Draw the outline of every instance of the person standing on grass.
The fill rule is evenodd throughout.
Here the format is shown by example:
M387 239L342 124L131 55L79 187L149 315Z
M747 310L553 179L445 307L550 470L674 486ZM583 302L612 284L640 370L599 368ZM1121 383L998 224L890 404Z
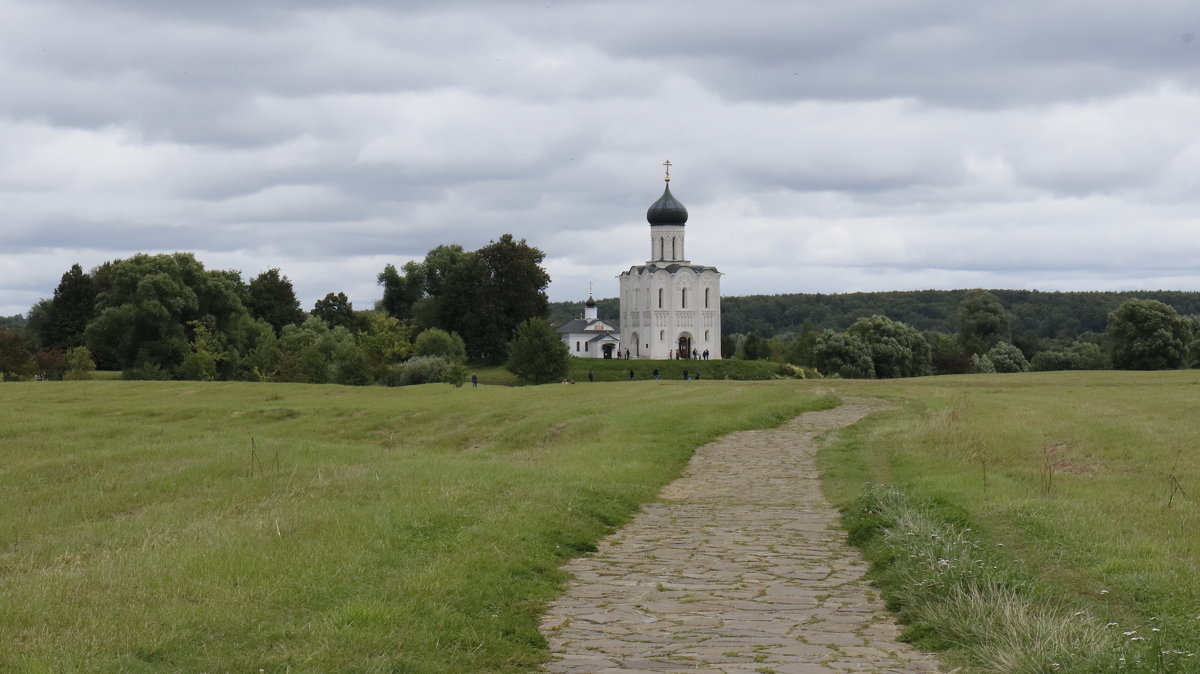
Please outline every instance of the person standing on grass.
M635 373L633 369L629 369L629 379L630 381L634 381L635 377Z
M655 380L658 380L660 376L660 372L658 368L656 368L652 371L652 375Z
M685 380L689 380L690 378L687 369L683 369L683 379Z
M588 381L590 382L594 382L594 377L593 372L590 368L587 373Z
M478 380L477 373L472 373L471 378L472 387L477 389L478 385Z

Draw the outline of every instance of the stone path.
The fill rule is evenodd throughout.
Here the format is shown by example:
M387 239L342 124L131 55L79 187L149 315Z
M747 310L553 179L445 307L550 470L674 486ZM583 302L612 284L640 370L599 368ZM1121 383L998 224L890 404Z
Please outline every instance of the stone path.
M575 576L566 593L550 607L541 625L555 659L544 668L555 674L615 674L712 671L731 673L798 674L841 672L936 672L937 660L897 641L898 630L862 576L867 567L836 528L838 517L819 488L814 461L814 437L822 431L852 424L873 409L864 401L851 401L837 409L801 415L777 429L733 433L699 449L681 478L663 489L660 502L647 505L630 524L603 542L597 553L573 561L565 568Z

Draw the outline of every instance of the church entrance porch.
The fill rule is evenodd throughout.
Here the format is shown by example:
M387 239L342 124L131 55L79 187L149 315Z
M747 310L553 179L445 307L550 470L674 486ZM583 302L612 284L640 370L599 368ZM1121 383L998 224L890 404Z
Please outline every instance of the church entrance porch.
M613 357L615 346L614 344L604 344L602 347L603 359L612 359Z
M678 339L678 349L676 353L678 359L690 359L692 356L692 336L688 333L682 333Z

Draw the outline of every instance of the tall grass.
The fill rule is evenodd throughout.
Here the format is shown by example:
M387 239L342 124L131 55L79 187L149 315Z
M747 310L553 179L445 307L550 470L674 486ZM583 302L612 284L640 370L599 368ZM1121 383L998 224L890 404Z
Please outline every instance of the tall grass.
M894 408L843 434L820 457L829 495L850 510L867 483L886 483L942 520L972 530L967 538L998 558L988 565L1019 572L1020 583L1001 578L992 587L1006 590L989 596L973 584L928 596L907 594L911 581L883 573L879 581L904 609L913 637L935 643L935 634L964 661L984 671L1048 671L1053 661L1068 671L1200 671L1195 653L1200 652L1200 506L1200 425L1196 425L1200 374L1193 372L1157 373L1108 372L948 377L900 382L838 382L837 391L888 396ZM1093 634L1096 624L1106 625L1107 640L1088 638L1074 646L1036 647L1034 659L1020 662L995 658L986 653L1014 652L1056 633L1048 627L1068 608L1071 635ZM900 552L906 524L884 539L897 546L894 557L934 552ZM1033 602L1020 620L1012 620L1014 602L1019 595ZM1065 650L1076 655L1072 668L1046 654ZM1076 612L1088 617L1086 630Z
M272 384L97 381L0 385L0 671L56 672L275 671L525 672L546 657L537 614L561 586L560 562L592 547L679 472L694 447L733 429L771 426L803 410L833 403L781 385L673 381L517 388L428 386L397 389Z

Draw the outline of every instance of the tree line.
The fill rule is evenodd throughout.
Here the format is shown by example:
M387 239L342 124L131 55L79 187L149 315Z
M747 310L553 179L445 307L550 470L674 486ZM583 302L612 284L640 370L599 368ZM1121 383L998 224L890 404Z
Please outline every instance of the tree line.
M966 373L1082 369L1166 369L1200 366L1200 293L1161 291L1144 293L1003 291L971 290L729 297L722 299L722 357L782 362L830 376L874 378ZM582 303L560 303L550 307L557 320L567 320L580 312ZM617 299L597 300L601 316L616 316L620 306Z
M246 281L237 270L208 270L192 253L142 254L107 262L87 272L77 264L64 273L51 298L38 302L23 321L9 320L0 330L0 374L6 379L30 377L64 378L85 376L94 369L119 370L130 379L236 380L398 385L445 381L462 385L468 360L492 363L505 362L520 325L530 323L534 332L554 334L547 317L549 276L541 266L543 252L506 234L475 251L456 245L437 246L422 260L405 264L402 273L390 264L377 276L384 296L371 310L356 310L344 292L330 292L307 311L302 310L289 278L272 268Z

